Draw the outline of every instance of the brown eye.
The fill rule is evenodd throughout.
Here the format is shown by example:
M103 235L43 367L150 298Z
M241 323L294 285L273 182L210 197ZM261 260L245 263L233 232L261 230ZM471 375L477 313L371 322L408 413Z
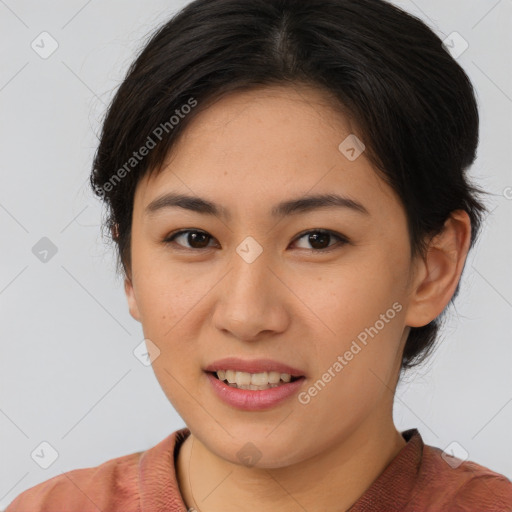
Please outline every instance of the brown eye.
M310 244L310 247L303 247L303 248L317 251L328 252L331 247L343 245L349 241L343 236L328 230L311 230L297 237L296 240L305 239L307 244ZM330 243L333 239L337 239L337 243Z
M207 234L206 232L195 230L183 230L176 233L164 240L165 243L174 243L174 241L180 238L190 245L183 245L181 242L176 244L187 249L203 249L208 247L208 242L212 239L211 235Z

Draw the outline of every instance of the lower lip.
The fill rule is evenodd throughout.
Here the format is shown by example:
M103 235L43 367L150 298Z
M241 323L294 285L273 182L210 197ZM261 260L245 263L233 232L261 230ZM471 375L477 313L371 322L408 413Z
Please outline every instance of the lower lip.
M283 384L279 386L262 390L248 390L232 387L220 380L210 373L206 373L215 393L227 404L239 409L252 411L268 409L278 404L296 393L306 378L302 377L292 382Z

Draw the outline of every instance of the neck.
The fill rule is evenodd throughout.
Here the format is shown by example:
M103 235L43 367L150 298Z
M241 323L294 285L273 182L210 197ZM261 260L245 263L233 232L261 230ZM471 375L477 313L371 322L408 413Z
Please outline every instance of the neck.
M201 512L219 511L232 512L244 510L245 504L250 503L253 510L278 510L288 512L304 509L310 512L335 512L348 509L366 490L404 446L406 442L394 426L390 415L386 422L368 422L334 446L312 457L289 466L270 469L244 466L231 463L213 453L191 434L182 445L178 455L176 472L179 486L187 508Z

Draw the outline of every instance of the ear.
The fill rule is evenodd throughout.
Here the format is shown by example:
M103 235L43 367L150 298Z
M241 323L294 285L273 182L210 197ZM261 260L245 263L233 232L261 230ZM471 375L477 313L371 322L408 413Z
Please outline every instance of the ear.
M454 294L465 264L470 245L471 231L471 222L466 210L455 210L446 221L442 232L435 236L429 243L427 254L422 258L418 258L415 264L415 270L409 303L405 320L405 324L411 327L420 327L426 325L440 315Z
M124 287L131 316L136 320L140 322L141 318L140 312L138 307L135 295L134 288L130 277L125 276L124 283Z

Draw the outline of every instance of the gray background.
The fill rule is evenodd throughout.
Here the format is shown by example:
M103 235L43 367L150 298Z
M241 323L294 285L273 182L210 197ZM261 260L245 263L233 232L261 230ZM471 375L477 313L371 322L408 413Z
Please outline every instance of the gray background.
M184 424L162 393L150 367L142 365L132 352L143 340L142 327L129 316L120 279L115 276L113 254L100 235L101 207L88 190L87 180L102 115L145 36L187 2L155 0L137 1L106 0L37 2L0 0L0 55L1 161L0 214L1 232L0 273L1 378L0 395L0 509L6 507L20 492L63 471L96 465L111 458L149 448ZM482 120L478 159L471 171L476 182L494 194L488 202L491 213L476 249L470 254L463 277L462 290L443 335L444 341L427 365L412 373L398 387L395 414L398 429L418 427L426 443L444 448L456 440L455 455L467 452L470 459L512 478L512 417L511 354L512 278L511 271L512 171L511 142L512 87L511 66L512 0L459 0L406 0L395 3L425 20L443 39L456 30L470 45L458 59L476 87ZM42 47L40 33L46 30L59 46L46 60L30 47L33 40ZM58 250L45 264L31 250L44 237L48 237ZM30 457L34 450L46 459L51 452L39 444L46 440L58 453L58 458L45 470ZM51 42L47 37L44 50L49 51Z

